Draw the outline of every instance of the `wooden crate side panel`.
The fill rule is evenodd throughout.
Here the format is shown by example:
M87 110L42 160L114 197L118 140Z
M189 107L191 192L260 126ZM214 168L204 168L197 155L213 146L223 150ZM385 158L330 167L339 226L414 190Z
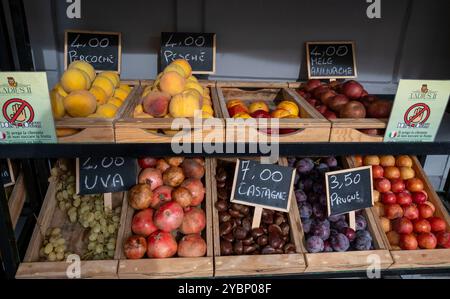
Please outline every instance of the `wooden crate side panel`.
M154 132L149 129L145 129L132 127L128 127L127 125L119 126L121 127L116 127L116 133L115 131L116 139L116 143L171 143L173 140L173 136L165 135ZM224 128L216 127L211 131L203 130L201 134L197 131L198 132L192 131L186 132L182 139L185 143L187 141L191 143L216 142L225 142L225 132Z
M62 279L73 278L68 276L67 273L68 267L72 264L65 262L26 262L20 264L16 276L19 279ZM81 273L80 278L113 279L117 278L117 274L118 260L109 260L107 261L81 261L80 266Z
M379 136L369 135L361 132L356 129L348 128L335 128L331 128L330 142L383 142L384 138L384 136Z
M23 174L20 174L17 179L14 186L13 190L9 199L8 204L11 220L13 227L14 228L15 228L21 213L24 203L26 199L26 187L25 189Z
M245 88L287 88L289 83L285 82L281 82L249 81L217 81L216 83L216 87L224 87Z
M111 143L115 141L114 130L112 126L110 127L86 128L77 133L76 134L64 137L58 137L58 143L75 143L79 142L90 143Z

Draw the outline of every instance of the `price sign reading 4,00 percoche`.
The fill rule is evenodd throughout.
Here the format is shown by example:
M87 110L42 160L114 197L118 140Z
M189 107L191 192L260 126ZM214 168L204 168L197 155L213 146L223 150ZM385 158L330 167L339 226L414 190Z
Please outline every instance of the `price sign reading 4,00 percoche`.
M372 168L369 166L350 169L326 173L326 187L328 207L328 215L338 215L367 208L373 206L373 201L372 192L373 188L372 179Z

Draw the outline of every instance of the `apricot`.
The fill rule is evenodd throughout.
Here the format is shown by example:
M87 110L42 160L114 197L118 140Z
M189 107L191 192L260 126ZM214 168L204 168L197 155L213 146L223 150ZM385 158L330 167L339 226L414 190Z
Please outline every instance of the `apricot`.
M210 89L208 87L204 87L203 90L203 95L205 96L206 95L210 96Z
M241 101L243 100L235 99L231 99L233 100L229 100L227 103L227 108L230 108L234 106L239 105L245 106L245 104Z
M129 94L132 90L132 87L128 86L130 85L125 84L121 84L120 83L119 88L124 90L128 92Z
M234 115L233 114L233 118L238 118L247 119L252 118L248 113L244 112L239 112L241 113L238 113Z
M81 70L88 74L89 78L91 82L95 80L96 74L95 70L93 66L87 62L79 60L77 61L73 61L68 67L68 69L73 69L73 68Z
M187 82L185 85L185 90L189 89L193 89L197 90L200 94L201 95L203 95L203 87L197 83L191 82Z
M215 114L214 113L214 111L211 105L210 105L203 103L202 110L202 111L211 115Z
M384 156L380 156L380 165L384 167L395 166L396 162L396 160L394 156L390 155L382 155ZM399 165L402 166L408 166L406 165Z
M169 103L171 99L171 97L168 93L162 92L155 92L153 91L148 94L143 100L143 104L142 104L144 112L155 117L164 117L168 112Z
M113 83L113 87L119 87L120 83L120 78L118 74L114 72L110 71L106 71L101 73L96 77L103 77L107 78Z
M161 90L161 91L166 92L170 95L173 96L183 92L186 82L185 84L185 79L177 73L172 71L170 72L164 73L160 80L159 86Z
M105 104L107 99L108 99L107 95L103 89L98 86L92 86L90 90L89 90L91 94L93 94L96 99L98 105L100 105Z
M148 114L143 112L141 113L134 113L133 116L135 118L152 118L154 117Z
M185 91L180 94L175 95L170 102L169 109L170 115L175 118L182 117L192 117L196 116L197 111L201 110L201 94L195 90L191 89Z
M186 60L182 59L175 59L171 64L171 65L175 65L179 66L183 69L185 74L185 78L187 78L191 76L192 72L192 68L191 66Z
M174 64L170 64L164 69L163 73L171 72L175 72L177 73L181 76L185 78L186 78L186 74L184 70L181 66Z
M118 89L115 89L114 93L114 97L119 99L123 102L128 96L129 94L130 93L125 90L120 88L116 88Z
M107 102L107 104L111 104L117 106L115 107L120 108L122 105L122 101L120 99L114 97L110 98Z
M55 119L60 119L64 117L65 113L64 102L64 98L59 94L57 90L53 89L50 93L51 104L52 108L53 115Z
M64 107L68 114L73 117L85 117L95 112L97 106L97 102L94 96L89 92L85 90L77 90L79 91L74 91L69 94L64 100Z
M92 84L92 86L96 86L103 89L107 97L108 98L114 95L114 84L111 80L104 76L98 76L94 81Z
M115 105L108 103L106 104L100 105L97 109L96 114L100 116L101 117L109 118L113 118L116 114L118 107L115 106Z
M81 70L74 68L66 70L61 78L61 85L66 93L70 93L74 91L80 90L84 90L88 89L91 83L89 77L87 73Z
M66 91L64 89L60 83L57 83L53 88L53 90L56 90L62 97L66 97L68 95Z
M193 75L189 76L187 79L186 78L187 82L193 82L198 83L198 79L194 76Z

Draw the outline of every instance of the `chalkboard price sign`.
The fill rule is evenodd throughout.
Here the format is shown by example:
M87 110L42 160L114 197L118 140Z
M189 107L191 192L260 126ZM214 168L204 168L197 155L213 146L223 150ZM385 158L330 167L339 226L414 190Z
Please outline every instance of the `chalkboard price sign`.
M76 163L77 194L99 194L126 191L136 184L137 178L137 170L136 159L120 157L111 157L93 158L89 157L87 158L77 158Z
M8 187L14 185L15 181L14 173L13 172L11 162L9 159L3 160L5 159L1 159L0 162L0 170L1 180L0 182L2 182L4 187Z
M161 32L161 44L160 61L161 69L163 69L173 61L176 59L185 59L190 63L194 74L215 74L216 36L214 33L193 33L171 32Z
M96 71L114 71L120 74L121 68L121 33L111 32L85 31L69 31L71 30L65 32L65 47L64 51L65 63L65 68L74 61L81 60L90 63Z
M289 212L290 203L295 175L295 168L269 164L261 164L254 161L242 160L238 160L236 167L234 181L233 185L231 202L236 203L286 212Z
M311 79L331 79L352 78L356 78L357 76L355 53L355 43L351 41L345 41L341 42L307 42L306 45L307 63L308 69L308 77Z
M372 177L372 170L371 166L362 167L349 169L326 173L326 187L327 197L328 215L338 215L367 208L373 206L373 201L372 192L373 188Z

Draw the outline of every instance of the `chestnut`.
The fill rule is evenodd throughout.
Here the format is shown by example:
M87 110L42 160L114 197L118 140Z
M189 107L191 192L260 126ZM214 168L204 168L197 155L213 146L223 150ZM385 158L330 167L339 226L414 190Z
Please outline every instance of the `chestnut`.
M231 243L227 241L223 240L220 242L221 254L222 255L231 255L233 252L233 247Z
M245 239L247 236L247 231L243 228L238 226L238 227L235 228L233 234L236 239L241 240Z
M254 242L253 237L249 236L251 237L248 237L242 240L243 244L247 246L254 244Z
M266 246L268 243L268 239L267 235L262 235L258 237L257 240L257 244L260 246Z
M220 212L226 211L228 208L228 203L224 200L220 200L215 203L215 205L216 209Z
M256 239L257 238L263 235L264 233L264 232L263 228L254 228L252 231L252 237Z
M231 215L227 212L225 211L221 211L223 212L219 212L219 222L226 222L230 220L231 219Z
M275 249L269 246L265 246L261 251L261 254L273 254L275 253Z
M280 225L281 233L284 236L288 236L290 231L290 227L288 223L285 222Z
M251 254L253 252L257 249L255 245L251 245L249 246L244 246L243 249L244 253L247 254Z
M248 218L244 218L241 223L242 227L248 232L252 230L252 220Z
M233 224L229 221L228 222L224 222L219 225L219 230L220 236L223 236L230 233L231 232L233 228Z
M222 239L225 240L229 242L233 242L235 239L233 234L231 233L225 235L224 236L223 234Z
M235 254L239 255L243 255L242 254L244 250L243 242L241 241L236 241L233 246L233 250Z

